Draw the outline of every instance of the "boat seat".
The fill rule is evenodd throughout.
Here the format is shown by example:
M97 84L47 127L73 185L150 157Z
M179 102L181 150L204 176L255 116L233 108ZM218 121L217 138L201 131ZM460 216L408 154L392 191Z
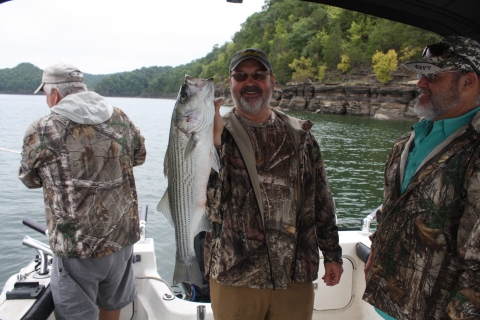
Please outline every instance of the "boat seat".
M366 263L369 257L371 250L370 248L361 242L358 242L356 245L356 254L359 259L365 263Z

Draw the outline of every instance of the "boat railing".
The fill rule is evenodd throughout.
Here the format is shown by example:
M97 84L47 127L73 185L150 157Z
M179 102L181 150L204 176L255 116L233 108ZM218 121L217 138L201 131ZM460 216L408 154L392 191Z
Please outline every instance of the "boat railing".
M143 205L141 206L140 215L140 220L139 224L140 230L140 241L142 242L146 241L146 225L148 209L148 205Z
M53 257L53 253L50 247L47 245L39 241L28 236L25 236L25 237L22 242L22 244L32 248L36 249L39 254L40 264L40 269L41 270L37 271L38 277L48 277L49 272L48 269L48 260L47 255L49 255Z
M48 255L53 257L53 252L50 247L50 246L26 235L22 242L23 245L36 249L39 255L40 262L39 269L35 277L42 278L49 277L48 264ZM48 236L48 229L44 226L40 224L35 221L25 218L23 220L23 224L43 234Z
M369 235L370 233L370 225L375 219L376 221L376 212L382 207L381 205L374 210L368 215L366 217L362 219L362 223L361 234L364 235Z

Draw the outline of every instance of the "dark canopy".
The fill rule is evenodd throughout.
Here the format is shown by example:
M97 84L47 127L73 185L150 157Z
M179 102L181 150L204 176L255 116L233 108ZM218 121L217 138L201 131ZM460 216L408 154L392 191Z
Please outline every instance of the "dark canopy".
M456 35L467 36L480 42L480 2L477 0L303 0L306 1L320 3L339 7L368 14L418 27L427 30L432 31L443 36Z

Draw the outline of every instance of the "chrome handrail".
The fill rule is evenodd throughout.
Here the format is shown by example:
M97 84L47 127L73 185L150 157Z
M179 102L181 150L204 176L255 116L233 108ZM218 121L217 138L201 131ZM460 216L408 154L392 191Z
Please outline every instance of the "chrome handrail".
M376 220L376 212L382 208L382 205L381 205L375 209L368 215L363 219L362 220L362 225L361 234L364 235L369 235L370 233L370 225L372 221Z
M25 237L22 242L22 244L32 248L36 249L39 254L40 260L40 271L38 271L39 276L40 275L47 275L48 273L48 262L47 255L49 255L53 257L53 253L50 247L47 245L39 241L28 236L25 236Z

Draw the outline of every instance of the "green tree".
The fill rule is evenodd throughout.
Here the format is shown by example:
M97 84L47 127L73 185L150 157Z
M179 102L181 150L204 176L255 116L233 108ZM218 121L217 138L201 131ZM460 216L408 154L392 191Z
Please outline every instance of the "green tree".
M318 79L321 83L324 79L326 74L327 67L324 63L323 65L320 65L318 69Z
M335 68L340 61L341 53L341 49L340 45L342 41L340 26L337 22L333 27L331 32L326 39L325 48L324 46L323 54L324 60L327 65L329 69Z
M388 81L392 80L391 72L397 69L398 60L397 57L397 53L392 49L385 54L379 51L378 50L372 59L373 65L373 69L379 82L383 83L387 83Z
M292 76L292 80L298 82L302 82L311 81L314 79L315 71L317 71L313 68L311 59L309 58L301 57L300 59L296 59L288 66L295 71L293 72Z
M350 60L348 56L344 54L342 54L341 57L341 62L337 65L337 69L341 70L344 74L345 73L350 69L350 65L349 62Z
M422 49L423 48L419 47L405 46L400 52L401 56L400 54L399 61L401 61L402 62L410 60L421 53Z
M307 46L310 41L315 35L317 31L310 26L315 25L315 22L312 18L308 17L306 18L302 18L298 21L293 24L292 29L292 33L288 34L287 39L290 50L294 50L297 54L297 56L304 56L307 54L306 50Z

